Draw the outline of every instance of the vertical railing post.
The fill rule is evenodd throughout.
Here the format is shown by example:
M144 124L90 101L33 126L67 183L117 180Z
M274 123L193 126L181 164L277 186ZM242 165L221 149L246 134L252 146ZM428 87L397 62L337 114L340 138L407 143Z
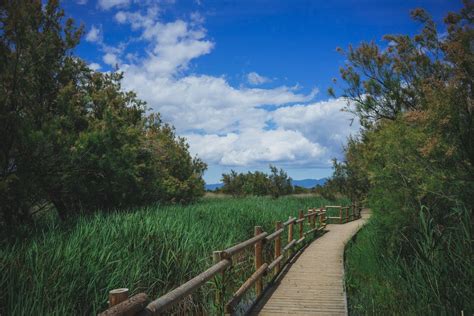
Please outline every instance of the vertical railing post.
M291 222L288 226L288 243L292 242L293 240L293 232L294 222ZM292 250L290 249L288 249L288 258L291 257L292 253ZM290 219L293 217L289 216L289 220Z
M342 205L340 208L339 216L340 220L340 224L342 224L342 218L343 220L342 213Z
M116 305L128 299L129 293L129 289L127 288L117 288L119 289L114 289L110 291L109 292L109 307L115 306Z
M218 314L222 314L223 310L225 293L225 270L220 273L220 277L218 276L215 277L216 292L215 293L215 300L214 304L218 310ZM216 264L222 260L222 251L214 251L213 254L213 260L214 264Z
M262 239L255 244L255 270L259 269L263 263L263 256L262 252L263 244ZM263 288L263 283L262 278L260 278L256 281L255 285L255 289L257 298L262 294ZM255 235L256 236L260 235L263 231L261 226L255 226L254 236Z
M311 220L312 218L311 225L312 229L316 228L316 221L317 213L316 209L312 209L312 213Z
M281 234L276 237L274 245L274 258L277 259L281 254ZM277 275L280 271L281 267L280 262L275 266L274 275ZM282 228L282 223L283 222L279 221L277 222L276 223L276 230L278 230Z
M349 209L347 206L346 211L346 223L349 222Z
M319 227L322 227L323 225L323 215L322 208L320 208L319 211Z
M304 221L300 221L299 224L299 239L302 239L304 236L304 230L303 232L304 227L303 224L304 226ZM299 210L299 219L302 219L304 217L303 210Z

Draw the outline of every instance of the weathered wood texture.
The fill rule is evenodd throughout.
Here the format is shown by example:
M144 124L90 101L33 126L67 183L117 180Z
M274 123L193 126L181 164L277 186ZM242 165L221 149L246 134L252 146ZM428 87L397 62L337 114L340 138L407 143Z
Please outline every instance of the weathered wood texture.
M343 254L345 245L350 239L361 228L370 213L362 212L362 218L342 225L338 224L327 225L328 232L311 243L292 265L279 283L275 284L276 288L261 310L257 310L252 314L266 315L347 315L347 307L344 286Z

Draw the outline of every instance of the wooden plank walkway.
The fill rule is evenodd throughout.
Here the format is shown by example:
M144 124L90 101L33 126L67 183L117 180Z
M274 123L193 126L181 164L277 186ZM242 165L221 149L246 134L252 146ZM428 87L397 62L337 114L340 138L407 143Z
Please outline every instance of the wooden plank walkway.
M269 297L263 299L259 307L251 314L268 315L347 315L347 305L344 287L344 278L343 255L345 245L362 226L370 215L367 211L363 211L361 219L344 224L331 224L327 226L328 232L309 245L289 268L287 272L275 286L273 293L268 294Z

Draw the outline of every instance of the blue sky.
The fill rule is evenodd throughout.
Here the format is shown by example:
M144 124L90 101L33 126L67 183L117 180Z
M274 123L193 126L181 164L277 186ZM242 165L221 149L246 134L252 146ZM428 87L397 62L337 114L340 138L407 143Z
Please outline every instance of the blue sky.
M270 163L285 168L294 179L327 177L331 174L331 157L341 158L343 145L350 134L355 134L359 128L358 122L348 113L340 111L345 105L345 100L329 98L326 91L345 59L335 49L373 40L384 46L382 35L401 33L415 34L421 27L409 18L410 9L420 7L427 9L439 25L447 11L459 10L462 1L444 0L419 1L363 0L308 1L188 0L139 1L135 0L70 0L63 2L66 13L85 26L85 35L75 52L98 71L109 71L117 65L124 74L123 88L136 91L139 97L147 102L151 111L160 112L164 120L174 125L178 135L188 138L191 153L202 158L209 166L204 179L209 183L219 182L221 174L228 171L267 170Z

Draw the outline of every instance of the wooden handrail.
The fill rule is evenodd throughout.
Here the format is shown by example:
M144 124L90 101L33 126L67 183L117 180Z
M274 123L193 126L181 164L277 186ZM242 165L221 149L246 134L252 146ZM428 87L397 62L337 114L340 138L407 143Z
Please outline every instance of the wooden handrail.
M292 247L296 244L297 240L294 240L294 239L284 247L282 251L285 252L291 249L291 247Z
M130 315L134 315L139 312L140 312L145 308L149 301L148 296L144 293L140 293L132 297L113 306L107 310L97 315L100 316L109 316Z
M147 315L157 315L171 307L174 304L184 297L190 294L217 274L232 265L231 260L223 259L218 263L214 265L207 270L175 289L169 292L163 296L153 301L146 306L146 311Z
M254 245L258 242L265 238L268 234L267 232L262 232L262 233L256 236L245 241L235 245L225 250L223 250L223 257L225 258L229 258L238 253L242 251L248 247L250 247Z
M225 308L227 313L231 313L234 311L235 307L240 301L243 295L267 272L268 267L269 267L267 263L264 263L260 268L255 271L242 285L234 294L231 299L227 303Z
M272 270L283 260L284 257L285 256L281 255L279 256L268 265L267 273L268 272L270 272Z
M284 232L284 228L281 228L271 234L265 237L266 242L272 241L274 239L279 236Z
M284 225L285 227L295 222L296 220L296 218L294 217L291 218L291 216L287 221L283 223L283 227Z
M301 223L305 221L305 220L304 216L303 218L298 218L300 219L295 220L296 225L297 224Z

